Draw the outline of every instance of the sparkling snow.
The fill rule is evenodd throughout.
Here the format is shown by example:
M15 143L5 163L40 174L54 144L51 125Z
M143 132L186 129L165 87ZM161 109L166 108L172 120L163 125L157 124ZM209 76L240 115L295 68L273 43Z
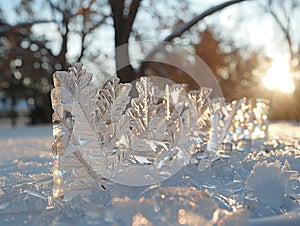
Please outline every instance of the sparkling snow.
M172 177L158 184L150 186L131 187L110 182L104 183L105 189L96 183L87 194L74 197L70 202L51 200L52 178L51 174L52 162L51 152L52 134L52 125L29 127L19 127L15 129L5 126L0 126L0 225L147 225L290 225L300 225L300 185L299 181L300 161L300 124L288 122L275 122L270 125L269 129L270 145L263 147L257 145L250 149L243 152L233 151L230 158L217 160L212 166L203 172L199 172L196 166L191 163Z

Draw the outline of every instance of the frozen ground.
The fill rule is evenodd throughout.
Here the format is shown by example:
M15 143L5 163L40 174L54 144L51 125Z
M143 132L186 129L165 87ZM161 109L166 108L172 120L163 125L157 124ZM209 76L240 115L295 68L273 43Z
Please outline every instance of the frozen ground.
M300 210L299 206L300 198L299 174L300 168L300 124L288 122L277 122L270 125L270 138L278 136L275 140L270 140L269 145L263 148L256 146L244 152L233 151L231 158L218 160L209 169L200 173L195 165L191 164L184 168L173 177L159 184L149 187L129 187L105 182L106 191L96 183L92 190L83 196L78 196L69 202L61 202L57 201L49 205L47 200L51 193L52 184L51 171L52 160L51 155L52 130L50 125L30 127L20 127L13 129L7 126L0 126L0 225L132 225L277 225L300 225Z

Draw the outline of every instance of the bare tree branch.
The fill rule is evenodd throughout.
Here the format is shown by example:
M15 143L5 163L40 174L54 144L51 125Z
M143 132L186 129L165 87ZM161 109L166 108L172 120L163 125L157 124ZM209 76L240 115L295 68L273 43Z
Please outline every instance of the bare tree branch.
M176 29L162 41L166 42L165 43L170 42L175 38L180 36L191 28L201 20L202 20L208 16L225 8L238 3L246 1L251 1L249 0L233 0L231 1L225 2L210 8L207 10L196 16L186 23L183 24ZM161 44L153 48L153 50L144 58L144 62L141 66L139 73L143 73L146 67L147 63L146 61L149 61L153 56L159 49L163 48L163 43L161 43Z
M0 26L0 35L2 35L8 32L21 29L22 28L29 28L36 24L48 23L55 22L52 20L40 20L36 21L20 23L13 25L8 24L4 23L3 22Z
M288 12L284 12L285 16L287 20L287 22L286 27L275 12L271 7L271 2L269 2L270 6L270 7L268 10L271 15L280 29L283 33L285 37L287 42L290 55L290 57L291 63L295 57L295 54L293 50L292 44L292 40L290 32L291 32L290 23L290 19L287 13Z
M56 58L56 56L54 56L51 50L47 47L46 47L45 43L38 40L35 40L31 37L29 35L18 33L18 34L24 38L28 39L31 43L35 44L42 49L42 48L46 49L49 53L49 54L52 58L52 60L55 60Z
M226 2L225 2L211 8L196 16L192 19L186 23L183 24L176 29L169 35L164 39L165 42L169 42L175 38L181 36L183 33L191 28L201 20L210 15L227 7L235 4L238 3L246 1L250 1L248 0L234 0Z
M54 3L50 0L49 3L52 9L52 10L56 10L60 12L62 12L62 10L59 6L52 4Z
M86 47L88 45L85 45L86 39L87 34L90 33L100 26L100 25L104 23L106 19L110 17L111 16L104 16L99 22L95 24L86 31L83 28L81 35L81 51L79 56L77 60L79 63L84 55L84 51L85 53ZM87 21L84 21L84 25L85 23Z

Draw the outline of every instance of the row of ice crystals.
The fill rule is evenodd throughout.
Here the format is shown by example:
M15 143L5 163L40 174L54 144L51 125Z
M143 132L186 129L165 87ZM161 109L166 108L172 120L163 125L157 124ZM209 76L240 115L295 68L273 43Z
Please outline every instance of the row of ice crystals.
M226 104L223 98L209 99L211 89L203 87L201 89L187 92L187 84L178 84L166 85L162 91L147 77L140 78L136 83L138 97L132 98L129 94L132 88L131 84L120 84L118 77L112 77L102 88L95 92L96 87L90 86L91 74L82 69L82 64L78 64L70 69L68 73L60 72L59 77L54 76L54 88L51 93L52 106L54 110L53 117L53 134L54 138L53 151L55 160L54 179L54 196L62 196L62 178L60 172L59 160L70 142L79 149L73 157L88 166L92 173L99 168L99 172L104 173L98 162L107 162L107 171L105 177L113 174L119 166L140 164L145 165L153 165L159 170L165 165L171 164L174 159L182 159L187 163L187 158L191 157L199 163L199 171L205 170L215 159L222 157L228 158L232 150L232 146L237 144L242 151L252 139L265 139L267 135L267 128L268 102L262 99L252 100L244 99ZM85 116L85 122L82 126L78 120ZM73 122L77 118L76 131L74 131ZM80 118L75 112L81 112ZM105 156L100 155L99 150L103 152ZM82 127L92 131L82 130ZM72 133L74 138L69 140ZM67 109L69 105L73 110Z

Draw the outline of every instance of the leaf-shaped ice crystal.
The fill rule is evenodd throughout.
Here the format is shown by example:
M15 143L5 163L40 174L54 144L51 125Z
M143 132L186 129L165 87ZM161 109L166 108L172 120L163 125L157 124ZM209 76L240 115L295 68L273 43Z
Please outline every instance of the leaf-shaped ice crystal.
M204 156L207 158L199 164L199 170L201 171L205 169L213 160L215 156L219 153L220 146L224 140L226 135L228 131L237 108L237 103L233 102L231 106L233 108L226 108L226 106L224 98L215 98L211 100L210 110L211 128L209 136L209 139L207 143L207 147ZM220 150L222 152L224 151Z
M75 62L74 67L69 68L69 71L73 76L75 80L75 82L77 86L77 91L79 92L85 87L89 84L92 78L92 73L87 73L86 70L82 68L83 66L83 64L81 63L76 63Z
M185 92L185 87L181 86L184 89L177 89L178 95L175 100L174 93L175 88L180 86L167 85L162 90L152 83L151 78L141 78L136 84L136 88L138 93L138 97L132 98L130 107L126 110L126 114L130 119L130 127L128 131L120 135L116 142L116 148L111 157L112 162L116 170L113 174L117 180L121 180L124 183L125 172L136 168L141 172L147 173L154 177L150 180L161 180L164 176L160 175L160 171L162 170L169 175L173 175L165 169L177 169L176 163L173 167L168 166L174 162L181 161L184 165L189 157L182 148L176 148L184 138L182 126L183 116L187 110L185 106L186 99ZM138 181L143 184L147 184L150 179L142 179L135 176L132 180ZM178 113L173 102L177 101L177 106L181 104L180 113ZM113 155L121 152L121 158L113 158ZM126 184L130 181L127 179ZM162 165L166 166L163 169ZM157 169L157 172L152 171ZM172 94L174 98L172 100Z
M189 112L189 118L190 122L188 134L189 138L189 151L192 155L203 151L202 145L207 141L209 129L210 129L210 114L208 106L209 106L209 96L212 90L208 88L204 87L202 89L190 91L188 94Z
M78 63L73 67L69 68L69 72L60 71L55 73L54 78L54 82L56 86L52 91L52 100L54 111L53 117L54 125L54 135L55 141L53 145L53 151L56 153L55 158L60 161L55 170L59 172L64 169L68 178L57 177L54 181L57 193L62 193L59 186L62 185L62 179L64 179L64 188L69 192L83 189L82 182L84 180L90 181L96 179L101 179L106 172L106 162L103 153L99 150L100 144L97 135L92 126L92 122L91 117L94 110L94 100L96 88L89 85L92 78L92 74L87 72L82 68L82 64ZM60 151L62 144L66 151ZM83 187L89 187L93 185L89 183ZM61 93L61 102L59 103L59 93ZM75 172L81 172L79 177Z
M139 97L137 98L132 99L131 104L132 107L128 109L127 113L132 117L132 118L137 119L138 125L137 126L142 128L144 130L148 127L149 123L149 120L151 112L151 108L154 103L155 99L155 95L154 94L157 87L152 84L149 77L141 77L139 81L136 82L136 88L138 92Z
M96 96L94 119L94 127L98 134L100 140L102 144L108 144L115 135L116 131L117 124L123 122L120 118L128 103L130 99L129 93L131 89L131 84L119 84L120 79L116 77L112 77L104 86L103 88L99 90Z
M190 106L195 113L197 113L193 115L200 117L204 111L205 111L208 106L208 98L212 91L212 89L204 87L203 87L199 90L194 90L190 91L188 95L190 102Z

